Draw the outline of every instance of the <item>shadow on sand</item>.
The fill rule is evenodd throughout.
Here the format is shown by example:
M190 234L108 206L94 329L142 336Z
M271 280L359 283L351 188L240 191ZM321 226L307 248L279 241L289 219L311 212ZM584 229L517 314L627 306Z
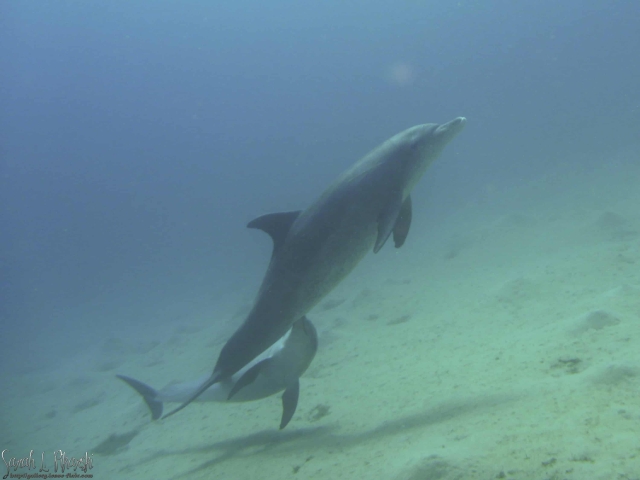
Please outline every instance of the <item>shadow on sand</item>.
M339 424L283 431L265 430L247 435L200 446L168 451L160 450L136 463L140 464L152 462L173 456L194 455L203 455L208 458L200 464L172 478L175 480L188 477L231 459L261 456L281 456L290 453L301 453L307 456L317 451L341 449L376 441L381 438L395 435L441 423L473 413L492 410L508 403L515 401L518 397L503 395L493 395L476 398L446 402L422 412L387 421L374 428L354 433L339 433Z

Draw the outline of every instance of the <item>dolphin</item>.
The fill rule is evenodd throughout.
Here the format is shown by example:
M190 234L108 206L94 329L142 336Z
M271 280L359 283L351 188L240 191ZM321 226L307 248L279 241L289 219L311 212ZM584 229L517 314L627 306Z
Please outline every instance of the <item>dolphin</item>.
M403 246L409 231L412 215L411 191L428 167L440 154L446 145L462 131L467 121L463 116L444 124L423 124L412 127L397 134L370 152L335 180L307 210L266 214L248 223L248 227L262 230L272 237L273 247L270 263L252 308L244 322L224 345L209 379L184 403L165 416L171 416L185 407L212 385L229 378L283 335L293 322L302 317L347 276L370 250L377 253L392 234L396 248Z
M299 378L307 369L315 356L318 346L317 332L313 324L304 316L293 324L290 330L266 351L244 367L231 377L209 387L196 400L203 402L244 402L262 399L283 391L282 399L283 411L279 429L284 429L295 413L299 396ZM161 417L163 409L163 402L185 402L208 380L209 375L194 381L171 384L158 391L143 382L124 375L115 375L134 389L142 396L150 410L154 420Z

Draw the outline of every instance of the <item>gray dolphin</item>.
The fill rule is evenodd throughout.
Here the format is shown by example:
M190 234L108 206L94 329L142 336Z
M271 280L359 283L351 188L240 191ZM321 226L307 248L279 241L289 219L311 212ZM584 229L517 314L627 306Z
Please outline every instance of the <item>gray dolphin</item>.
M282 400L283 412L279 429L284 429L294 415L297 406L299 394L299 378L307 369L315 356L318 346L317 332L313 324L306 317L302 317L274 344L270 348L232 376L209 387L198 397L197 401L206 402L244 402L262 399L283 391ZM137 391L144 399L151 412L153 420L158 419L162 414L164 402L184 402L190 399L208 379L209 375L194 381L168 385L159 391L140 381L124 375L116 375Z
M186 406L212 385L229 378L283 335L293 322L302 317L351 272L369 250L379 251L392 233L396 249L403 245L409 230L412 213L410 192L427 168L439 155L447 144L461 132L466 122L465 117L459 117L445 124L425 124L412 127L392 137L365 156L333 182L318 199L305 210L264 215L250 222L247 227L263 230L271 236L274 244L270 263L252 308L244 322L225 344L210 377L193 396L166 416L172 415Z

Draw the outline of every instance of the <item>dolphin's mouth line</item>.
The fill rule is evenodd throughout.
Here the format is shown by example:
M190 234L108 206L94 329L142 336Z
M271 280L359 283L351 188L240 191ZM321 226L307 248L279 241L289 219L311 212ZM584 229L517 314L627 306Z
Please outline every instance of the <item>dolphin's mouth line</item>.
M447 143L460 133L465 126L467 121L466 117L457 117L457 118L445 124L438 126L435 133L447 139L444 143Z

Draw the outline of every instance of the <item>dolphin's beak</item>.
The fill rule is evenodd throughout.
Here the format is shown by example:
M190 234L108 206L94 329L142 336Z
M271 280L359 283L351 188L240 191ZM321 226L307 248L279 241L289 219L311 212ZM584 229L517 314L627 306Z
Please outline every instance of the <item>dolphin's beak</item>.
M467 119L464 117L457 117L450 121L439 126L434 133L434 136L440 138L440 144L443 146L447 144L457 136L464 128L467 123Z
M467 119L464 117L458 117L451 120L451 121L441 125L438 127L438 131L447 132L451 135L456 135L461 132L464 127L467 123Z

